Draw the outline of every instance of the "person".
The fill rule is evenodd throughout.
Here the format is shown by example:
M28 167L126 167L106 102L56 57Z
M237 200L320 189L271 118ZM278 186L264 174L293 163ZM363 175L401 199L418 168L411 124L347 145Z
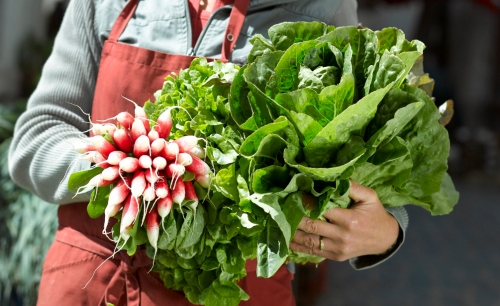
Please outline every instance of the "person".
M133 111L132 104L121 97L140 102L153 98L153 93L160 88L165 76L188 66L193 58L201 56L229 61L245 59L251 47L250 38L259 33L267 37L267 29L274 24L286 21L320 21L337 26L357 24L356 0L188 0L144 0L72 0L69 4L51 55L44 67L39 84L29 100L27 109L18 119L9 155L9 168L12 178L21 186L33 192L46 201L60 205L58 211L59 226L53 243L46 256L39 290L38 305L86 304L141 305L189 305L187 299L180 293L166 288L156 272L149 273L151 261L141 249L132 257L119 253L113 259L102 262L113 253L114 244L101 234L103 218L90 219L87 214L88 195L74 195L66 189L68 173L90 168L90 162L77 159L78 155L70 144L90 129L86 113L90 113L93 121L109 118L124 110ZM304 219L291 245L292 249L316 254L332 260L349 260L356 269L371 267L391 256L403 241L408 220L404 209L385 210L372 190L352 182L351 196L356 203L350 210L333 209L325 215L329 222ZM250 300L241 305L268 305L278 302L284 305L294 305L291 283L293 276L284 265L271 279L256 278L255 261L249 261L246 266L247 276L239 283L250 296Z

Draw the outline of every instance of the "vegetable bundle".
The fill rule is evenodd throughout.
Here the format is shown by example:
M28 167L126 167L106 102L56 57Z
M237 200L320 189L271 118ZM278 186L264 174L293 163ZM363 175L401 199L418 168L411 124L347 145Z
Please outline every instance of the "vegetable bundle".
M164 145L190 139L193 149L186 149L169 159L164 152L157 155L166 159L166 168L182 166L185 160L199 162L203 171L162 170L148 162L130 173L118 164L118 176L101 184L102 176L110 162L110 157L93 160L99 167L73 174L69 180L70 190L93 191L88 213L93 217L114 215L118 222L113 229L114 240L132 256L138 245L145 244L151 257L155 259L154 268L169 289L182 290L192 303L210 305L235 305L249 297L236 283L246 275L246 260L257 259L257 276L270 277L288 260L303 263L322 259L289 251L289 243L302 217L322 218L323 213L334 207L349 208L349 178L376 190L382 203L387 206L416 204L436 215L449 213L459 198L446 171L449 148L448 133L438 121L442 118L432 99L432 80L421 70L423 45L420 41L406 41L401 30L390 28L375 32L365 28L328 26L318 21L277 24L269 29L270 42L258 34L252 38L253 48L244 67L196 58L189 68L166 78L162 89L155 94L155 103L148 102L137 110L134 122L147 118L152 126L143 125L146 130L160 133L166 114L173 120L169 132L158 137ZM110 124L102 137L116 150L124 152L123 159L149 156L154 165L153 140L140 134L149 150L122 149L110 131L117 127ZM185 185L186 197L178 200L159 216L149 217L159 211L164 198L174 194L177 185ZM124 208L108 208L113 191L122 185L130 186L122 190L131 195L118 204ZM162 182L168 187L164 197L145 194L148 184L158 187ZM318 198L313 210L304 209L302 197L306 193ZM145 187L135 192L133 184L137 171L144 173ZM126 206L134 205L134 218L129 218ZM95 149L86 149L87 155L96 156ZM114 135L127 125L119 123ZM152 181L148 180L146 173L154 173ZM153 226L156 233L148 233ZM91 179L100 173L99 179Z

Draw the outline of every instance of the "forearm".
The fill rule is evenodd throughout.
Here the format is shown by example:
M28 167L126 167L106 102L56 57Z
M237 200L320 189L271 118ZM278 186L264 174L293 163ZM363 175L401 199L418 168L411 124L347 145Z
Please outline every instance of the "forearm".
M71 1L56 39L53 51L44 67L41 79L35 91L28 101L27 109L17 121L9 154L9 170L14 181L21 186L33 192L46 201L60 204L88 200L88 194L76 197L67 190L67 173L90 167L90 162L75 159L79 156L72 148L72 143L79 140L89 128L88 115L91 109L100 52L92 22L93 18L88 18L93 12L93 1Z

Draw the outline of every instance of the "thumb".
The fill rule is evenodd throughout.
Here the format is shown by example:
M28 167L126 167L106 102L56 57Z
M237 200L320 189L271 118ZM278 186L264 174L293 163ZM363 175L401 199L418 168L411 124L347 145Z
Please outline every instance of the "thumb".
M353 200L355 204L360 204L372 202L378 200L378 197L376 193L373 189L364 186L356 182L357 181L350 180L350 186L349 197Z

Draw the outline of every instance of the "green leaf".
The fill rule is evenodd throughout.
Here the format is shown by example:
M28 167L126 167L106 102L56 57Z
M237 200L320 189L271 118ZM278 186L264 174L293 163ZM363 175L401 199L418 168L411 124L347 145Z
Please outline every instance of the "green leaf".
M332 120L341 113L353 103L354 95L354 78L352 74L343 75L339 84L326 87L321 91L318 97L318 110L330 121Z
M267 219L266 227L259 236L257 254L257 276L268 278L272 277L283 264L284 264L288 254L288 239L283 236L277 223L271 218Z
M239 193L237 185L237 176L235 170L235 165L231 163L227 168L221 169L219 171L216 175L214 179L214 185L215 189L228 198L235 202L239 202Z
M387 51L394 53L398 53L402 50L405 38L405 36L402 30L393 27L389 27L375 32L378 39L378 50L381 55Z
M277 24L268 29L268 33L274 47L278 50L284 50L288 49L293 44L301 42L315 39L321 36L325 33L327 28L326 24L318 22L302 22L286 22Z
M285 201L282 205L281 208L286 218L290 225L290 229L293 237L298 226L303 217L307 215L302 201L302 191L298 191L291 194L287 197Z
M175 218L173 213L170 213L162 223L161 227L160 236L158 242L158 248L166 250L172 250L174 246L177 235L177 227Z
M344 51L349 45L353 53L357 54L360 47L360 34L357 28L353 26L346 26L344 27L337 27L332 31L317 39L322 42L329 42L340 50Z
M202 205L198 205L197 209L194 214L192 211L187 211L184 218L184 221L179 231L176 242L176 248L181 249L186 249L194 245L198 242L202 235L205 224L206 213Z
M276 223L275 223L280 230L281 234L284 238L286 242L285 244L288 249L288 243L291 238L291 232L289 223L287 221L285 216L281 210L279 203L279 197L275 194L259 194L255 193L250 196L252 203L263 209Z
M80 187L87 185L92 178L101 173L104 169L100 167L94 167L92 168L75 172L71 174L68 180L68 188L71 192L76 193Z
M343 144L354 134L361 134L366 126L376 113L378 105L392 86L392 83L383 88L376 91L366 96L355 104L352 105L336 117L326 126L322 130L308 145L304 147L304 153L307 164L313 167L320 167L328 164L335 150Z
M275 69L275 77L276 83L274 88L270 88L271 92L267 91L266 93L272 98L278 93L289 92L296 89L299 82L298 75L299 69L307 54L308 50L316 46L319 42L312 40L310 41L306 41L292 45L286 51L280 59Z
M233 81L230 91L229 100L229 104L232 117L237 124L241 127L244 125L249 126L245 123L252 119L253 122L252 115L253 115L252 111L248 97L250 90L246 81L245 80L243 75L247 66L243 66L238 72Z
M265 156L271 158L275 158L276 153L287 144L284 140L280 141L277 139L282 137L273 134L279 133L284 130L288 126L289 122L285 118L281 117L274 122L260 128L245 139L243 143L240 148L240 154L246 157L252 157L258 154L260 156Z
M97 218L104 214L106 208L108 203L109 195L114 185L109 185L107 186L99 187L94 190L91 195L89 203L87 206L87 212L91 218Z
M201 295L201 299L204 301L206 306L236 306L243 300L245 301L249 299L249 296L238 286L232 282L222 282L218 279L216 279L211 286L204 290Z
M255 61L255 59L261 56L271 52L275 51L275 49L273 45L263 36L261 34L257 33L248 41L252 44L252 48L249 53L248 58L248 63L251 63Z
M389 142L404 129L413 118L419 113L421 109L425 104L421 102L415 102L407 105L398 109L394 115L395 117L385 122L385 124L381 127L378 130L375 134L371 136L366 145L367 149L367 152L360 161L366 161L374 153L376 149L380 144ZM389 98L394 94L390 92L387 98ZM375 122L378 118L374 119L374 123Z
M276 165L272 165L267 167L256 170L253 176L252 183L252 188L255 193L264 193L273 192L284 189L287 185L289 180L289 168Z

